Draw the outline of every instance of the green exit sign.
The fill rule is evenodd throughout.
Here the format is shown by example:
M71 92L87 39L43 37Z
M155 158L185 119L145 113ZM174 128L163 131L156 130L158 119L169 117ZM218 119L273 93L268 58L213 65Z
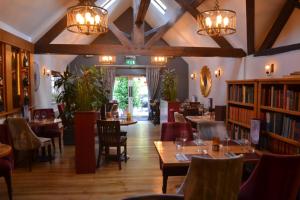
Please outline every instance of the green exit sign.
M125 62L126 65L135 65L136 63L136 61L131 59L127 59Z
M125 56L125 64L128 65L136 65L136 57L134 56Z

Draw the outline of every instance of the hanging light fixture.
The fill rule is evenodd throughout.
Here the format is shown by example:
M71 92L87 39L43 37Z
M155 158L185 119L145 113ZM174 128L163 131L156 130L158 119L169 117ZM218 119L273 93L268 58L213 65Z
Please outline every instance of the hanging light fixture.
M111 64L115 64L116 60L116 56L110 56L104 55L106 56L99 56L99 63L102 64L107 65Z
M156 65L166 65L168 61L168 57L164 56L152 56L151 59L151 64Z
M95 34L99 34L104 33L108 31L108 11L105 9L101 7L96 6L95 1L97 0L79 0L79 4L75 6L69 8L67 12L67 29L72 32L86 34L86 35Z
M216 1L214 9L205 11L199 14L197 18L197 22L199 26L199 30L196 32L201 35L216 36L220 36L232 34L236 32L236 12L231 10L221 9L219 7L219 1L217 0Z

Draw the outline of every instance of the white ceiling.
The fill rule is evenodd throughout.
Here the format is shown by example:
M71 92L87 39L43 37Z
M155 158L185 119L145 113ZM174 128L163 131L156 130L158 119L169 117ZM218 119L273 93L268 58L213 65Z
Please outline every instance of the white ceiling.
M0 0L0 28L11 31L24 38L35 42L55 24L65 14L68 7L76 4L78 0ZM170 45L177 46L194 46L217 47L216 43L208 37L196 35L197 26L195 19L189 13L185 13L178 21L163 37ZM278 15L285 0L255 0L255 34L256 48L259 47ZM246 52L247 46L246 11L246 0L222 0L219 7L235 10L237 13L237 34L225 37L235 48L243 48ZM158 27L165 24L180 7L174 0L162 0L167 6L167 12L163 16L151 3L146 16L146 21L153 27ZM300 16L300 11L296 9L283 30L274 46L278 46L295 43L294 40L299 40L300 29L298 23ZM95 38L82 35L78 35L65 31L52 43L67 43L86 44L91 42ZM132 6L132 0L118 0L109 8L110 20L113 21L125 11L128 7ZM200 12L209 8L213 8L214 4L214 0L206 0L198 9ZM102 3L105 0L98 0L98 5Z

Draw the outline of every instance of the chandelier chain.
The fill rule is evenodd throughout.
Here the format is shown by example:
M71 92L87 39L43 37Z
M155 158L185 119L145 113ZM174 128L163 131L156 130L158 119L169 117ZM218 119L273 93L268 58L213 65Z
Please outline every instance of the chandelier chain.
M216 0L215 4L215 8L213 9L218 10L219 10L219 0Z

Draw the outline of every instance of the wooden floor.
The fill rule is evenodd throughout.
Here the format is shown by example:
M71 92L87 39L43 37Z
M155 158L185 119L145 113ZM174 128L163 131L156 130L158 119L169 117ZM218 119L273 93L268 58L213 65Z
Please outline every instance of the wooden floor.
M148 122L140 122L137 124L122 128L127 130L128 134L128 151L130 158L126 164L122 162L122 170L118 170L117 162L113 162L105 163L101 168L97 169L96 174L82 175L76 175L74 168L74 146L65 146L64 151L62 155L56 154L55 162L51 165L48 163L34 163L32 173L25 168L16 168L13 172L13 181L14 199L19 200L69 200L73 199L88 200L115 200L134 195L150 193L161 193L162 177L159 167L159 162L157 153L152 141L159 139L160 131L160 126L155 126ZM168 189L167 193L175 193L177 188L182 181L184 177L170 177L168 183ZM6 188L3 178L0 178L0 199L7 199Z

